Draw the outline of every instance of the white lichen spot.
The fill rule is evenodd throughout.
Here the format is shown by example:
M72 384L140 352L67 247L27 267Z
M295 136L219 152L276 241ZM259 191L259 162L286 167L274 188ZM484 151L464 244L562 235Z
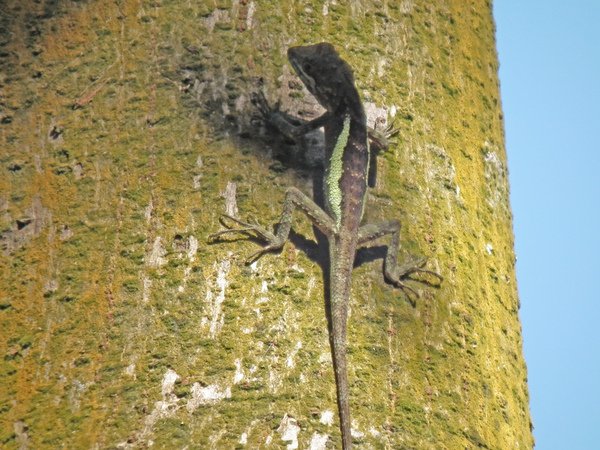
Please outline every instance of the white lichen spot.
M230 18L229 11L224 9L216 9L209 15L203 18L204 25L208 32L208 33L212 33L216 24L220 22L226 23L230 23Z
M247 29L251 29L253 25L253 20L256 9L256 3L251 1L248 6L246 18L246 27Z
M162 244L162 240L160 236L157 236L154 241L152 249L150 254L147 259L147 263L150 267L157 268L167 264L167 259L163 257L168 253Z
M390 117L394 118L396 116L398 109L396 105L392 105L389 110L389 113Z
M49 281L48 279L44 285L44 293L51 293L57 291L59 287L59 282L55 279L50 279Z
M282 376L280 372L274 369L279 366L279 358L275 356L270 359L269 370L267 385L271 393L276 393L283 384Z
M358 430L357 425L355 421L352 421L351 434L352 437L356 439L363 439L365 436L366 435L362 432Z
M134 363L130 363L124 370L124 373L129 376L133 377L135 380L135 365Z
M384 107L378 107L375 103L371 102L365 102L363 103L367 119L367 125L375 129L379 129L384 128L387 124L388 110Z
M221 105L221 108L223 116L229 116L231 113L229 106L227 103L223 102Z
M333 424L334 420L334 412L331 410L326 410L322 412L319 420L321 424L322 424L330 426Z
M31 448L31 444L29 438L29 436L27 432L29 428L24 421L19 420L13 423L13 427L16 443L19 449L25 449Z
M258 272L258 261L253 261L249 266L250 270L255 273Z
M153 203L152 199L151 199L147 207L145 208L144 215L147 222L151 222L150 221L152 217L153 209Z
M312 276L311 276L308 281L307 283L306 296L307 299L311 299L312 297L312 292L316 285L316 278Z
M80 407L81 399L82 394L87 390L88 386L87 384L75 379L72 382L71 387L69 391L68 398L70 407L73 412L78 411Z
M266 280L262 280L260 292L262 294L266 294L268 291L268 284ZM261 295L256 301L257 304L261 304L265 303L269 301L269 297L266 295Z
M60 233L59 238L61 241L65 241L69 239L73 236L74 233L73 232L68 225L63 225L63 226Z
M297 263L295 263L291 266L289 266L289 269L292 270L297 273L305 273L305 269Z
M222 327L224 322L224 316L222 312L222 307L225 297L225 291L229 284L227 277L230 271L231 263L229 259L226 259L215 265L217 271L217 275L215 283L208 286L207 288L205 301L208 305L209 316L208 320L209 330L209 336L214 339ZM213 289L217 289L217 293L213 293Z
M450 156L447 151L443 147L428 143L425 147L427 153L432 157L427 159L426 175L427 179L427 185L436 185L444 188L441 192L445 192L448 199L454 197L455 200L459 200L460 190L456 180L456 169Z
M200 155L198 155L196 162L196 166L197 168L201 168L203 167L203 163L202 156Z
M162 383L161 392L163 396L163 399L165 399L172 394L174 386L176 382L180 377L176 372L171 369L168 369L163 377Z
M329 439L329 436L325 434L320 434L316 432L312 435L310 443L309 450L324 450L326 449L326 445Z
M380 78L384 76L385 74L385 66L387 65L387 61L383 58L381 58L378 60L377 67L377 76Z
M500 206L508 209L507 197L508 199L508 189L507 172L505 165L500 157L498 147L491 143L485 140L483 147L484 157L484 175L486 183L487 195L487 203L493 208Z
M414 6L414 1L412 0L405 0L400 4L400 8L399 9L402 14L406 14L410 13Z
M236 200L236 193L237 187L236 183L232 182L228 182L226 186L224 193L223 191L223 196L225 200L225 206L226 214L231 215L229 216L237 217L238 211Z
M182 285L178 286L178 292L180 292L181 293L185 291L185 288L187 284L187 282L191 273L192 268L190 267L185 267L184 270L182 282Z
M195 256L198 250L199 246L198 239L193 236L189 236L188 241L188 249L187 256L190 262L192 262L195 260Z
M374 427L370 427L369 430L369 434L374 437L378 438L381 436L381 432Z
M244 378L244 375L242 369L242 363L240 359L236 359L234 363L236 367L236 371L235 371L233 383L236 384L240 383Z
M145 276L142 280L142 302L144 303L148 303L150 296L152 284L152 280L149 277Z
M201 175L195 175L193 178L193 188L197 190L198 189L200 189L201 185L200 181L202 177Z
M493 252L493 248L492 244L488 242L485 246L485 249L488 255L491 255Z
M165 373L162 380L161 387L162 400L156 402L152 411L145 419L145 426L141 434L140 439L143 440L152 430L157 421L161 419L170 417L174 415L177 409L177 404L179 400L173 393L174 386L176 382L180 377L176 372L169 368ZM150 446L150 441L148 441L146 445Z
M229 387L223 389L219 386L215 384L207 386L202 386L198 383L193 383L191 390L191 396L186 405L186 409L191 413L197 409L200 405L214 404L227 398L231 398L231 388Z
M37 173L43 173L42 166L42 158L39 154L35 154L34 157L34 166Z
M294 368L295 366L295 358L298 352L302 347L302 342L298 340L295 347L286 359L286 366L289 368Z
M242 445L246 445L248 441L248 434L245 432L244 431L241 435L239 440L238 443Z
M80 180L84 175L83 166L81 163L77 162L72 165L72 169L74 176L74 177L76 180Z
M322 9L322 14L323 16L327 16L329 13L328 2L324 2Z
M241 112L245 110L247 106L248 100L248 98L244 95L240 95L235 101L234 105L234 109L238 112Z
M277 430L278 433L280 433L281 437L280 439L285 442L291 442L286 446L287 450L294 450L298 448L298 435L300 431L300 428L297 423L297 420L285 414Z
M330 364L332 361L330 352L324 352L319 355L318 362L321 364Z

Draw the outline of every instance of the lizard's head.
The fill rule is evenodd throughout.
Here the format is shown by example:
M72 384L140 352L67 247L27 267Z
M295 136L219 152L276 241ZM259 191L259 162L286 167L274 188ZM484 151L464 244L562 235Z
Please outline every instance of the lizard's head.
M354 85L354 78L350 66L342 59L330 43L321 43L313 45L292 47L288 49L288 58L292 66L307 88L317 99L321 105L331 112L336 111L342 100L348 101L352 97L359 98Z

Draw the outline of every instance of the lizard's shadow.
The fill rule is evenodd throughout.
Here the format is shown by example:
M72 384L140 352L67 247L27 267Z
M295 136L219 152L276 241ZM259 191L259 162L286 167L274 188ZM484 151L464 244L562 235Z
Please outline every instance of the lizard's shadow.
M291 170L298 179L305 179L310 178L312 182L312 199L321 209L325 210L324 167L324 134L321 128L311 132L308 137L302 137L298 142L288 139L267 123L261 123L264 127L262 133L258 134L245 133L234 139L239 145L258 153L263 153L265 146L272 149L271 156L273 163L269 168L276 172ZM288 238L291 243L305 254L309 259L320 267L323 275L323 296L329 330L331 331L331 296L329 244L326 236L317 228L313 226L313 231L316 241L294 231L294 225L301 215L297 210ZM366 263L381 260L385 261L386 254L389 250L389 244L358 248L353 267L358 267ZM368 181L369 188L375 186L377 171L376 159L380 151L371 146L371 162L369 166ZM244 238L227 240L235 241L245 239L250 240L258 245L264 245L264 241L250 233ZM420 278L408 278L434 287L438 286ZM294 123L294 117L282 113L288 121ZM407 301L415 307L415 300L407 296ZM260 117L254 116L255 125L260 122ZM270 228L270 223L260 223L260 225Z
M204 83L211 68L198 58L208 50L200 48L187 48L188 53L179 73L183 91L194 95L184 96L191 107L198 108L201 117L211 123L216 136L228 139L236 146L257 155L260 159L269 158L269 170L277 174L290 171L299 179L312 179L312 198L324 211L324 167L326 163L324 134L322 129L316 129L295 140L286 137L274 126L266 120L254 101L262 90L264 81L260 78L251 80L245 91L254 91L256 94L246 94L245 111L238 114L236 99L218 91L209 91L212 85ZM320 266L323 274L325 307L329 326L331 326L330 301L330 264L327 238L313 226L316 242L295 232L293 224L288 239L312 261ZM288 75L287 81L292 91L285 106L289 107L293 114L279 110L279 114L290 124L296 125L316 117L322 113L321 108L316 101L296 101L294 94L300 94L304 89L294 76L290 80ZM355 258L354 267L358 267L364 263L385 258L387 246L359 249ZM380 149L371 145L371 162L369 166L368 181L369 187L374 187L377 175L377 165L375 161ZM230 73L229 82L234 84L244 71ZM227 103L230 114L223 116L223 103ZM250 236L249 239L261 246L265 242ZM269 227L269 223L261 223L262 226ZM239 215L244 219L244 212ZM296 213L296 219L301 215Z

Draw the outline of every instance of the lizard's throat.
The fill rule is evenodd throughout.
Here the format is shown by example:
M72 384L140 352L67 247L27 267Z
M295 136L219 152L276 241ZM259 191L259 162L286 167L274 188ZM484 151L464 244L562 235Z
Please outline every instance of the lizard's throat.
M297 62L292 60L291 63L294 69L302 81L309 91L314 95L317 91L317 87L314 78L307 74L303 69L301 65Z

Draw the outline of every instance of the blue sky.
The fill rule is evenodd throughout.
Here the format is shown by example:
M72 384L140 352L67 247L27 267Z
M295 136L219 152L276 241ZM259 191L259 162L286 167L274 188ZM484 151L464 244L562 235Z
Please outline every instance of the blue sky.
M587 450L600 448L600 285L597 281L600 276L600 35L600 0L494 0L500 68L501 90L503 104L517 257L517 271L521 303L521 315L536 445L537 450Z

